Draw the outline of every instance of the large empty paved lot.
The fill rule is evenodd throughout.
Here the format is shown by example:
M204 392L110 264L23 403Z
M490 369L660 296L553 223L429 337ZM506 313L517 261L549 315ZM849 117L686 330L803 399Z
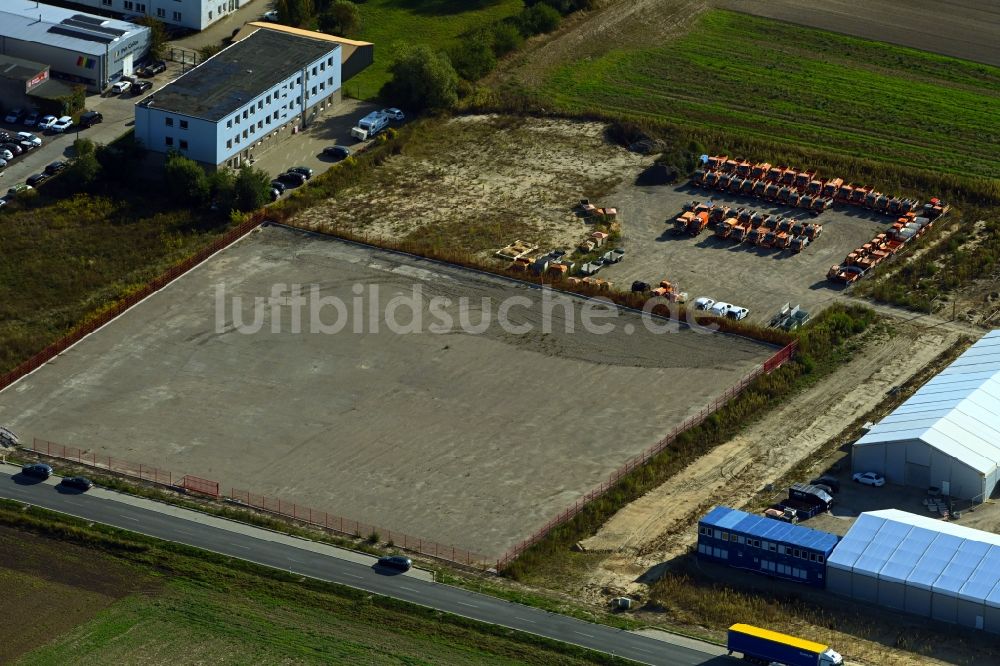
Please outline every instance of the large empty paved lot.
M770 348L739 338L688 331L653 335L631 314L612 319L614 333L564 332L567 317L581 327L581 302L556 311L550 334L542 331L539 307L519 304L510 313L511 325L528 324L532 332L510 334L494 322L484 333L393 333L383 323L372 333L368 312L385 310L391 298L423 288L423 327L441 323L442 311L458 316L454 303L433 313L425 300L434 296L473 299L472 325L486 308L496 314L502 298L517 295L538 300L540 292L495 278L276 227L267 227L253 234L152 297L0 395L0 420L27 440L36 437L220 481L224 491L231 486L276 496L337 514L495 556L535 530L629 458L659 440L672 427L705 405L774 352ZM291 284L316 285L319 295L344 300L348 324L339 334L309 332L313 308L303 310L300 333L294 333L288 292ZM247 323L253 318L246 302L270 298L277 284L277 307L265 306L262 330L254 335L234 331L232 296L241 296ZM364 332L354 334L354 296L378 287L381 307L364 302ZM396 322L410 323L409 309L396 308ZM327 326L336 320L333 306L321 312ZM217 325L219 302L226 308Z

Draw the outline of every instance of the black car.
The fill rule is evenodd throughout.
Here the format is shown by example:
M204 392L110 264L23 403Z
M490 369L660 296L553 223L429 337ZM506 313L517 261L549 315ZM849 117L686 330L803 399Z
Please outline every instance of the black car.
M18 143L4 143L0 144L0 148L8 149L14 156L20 155L24 152L24 148Z
M337 145L324 148L323 153L326 156L339 160L345 159L351 155L350 149L344 146Z
M279 194L283 194L287 187L281 180L271 180L270 186L271 184L272 189L277 190Z
M287 186L296 187L305 184L307 179L303 174L289 171L281 174L277 176L277 180L284 182Z
M140 94L146 92L152 88L152 83L148 81L139 81L132 85L132 89L133 94Z
M47 180L51 176L46 173L37 173L30 176L26 179L26 183L32 187L36 187Z
M278 190L272 187L270 191L270 197L272 202L277 201L281 194L282 193Z
M80 115L79 126L84 128L92 126L103 121L103 116L100 112L92 111L88 111Z
M27 464L22 467L22 474L32 476L39 477L45 479L49 478L53 472L52 467L46 464L38 463L33 464Z
M412 567L412 562L410 558L403 556L387 556L379 558L377 565L381 567L395 569L406 572Z
M307 167L301 166L298 166L287 169L289 173L297 173L303 175L306 179L310 179L313 175L313 170Z
M51 163L45 167L44 172L49 175L54 175L62 171L68 166L65 162L61 161L56 161Z
M69 477L62 479L61 484L62 485L84 491L88 490L94 486L92 481L85 477L78 476L76 477Z
M834 492L840 492L840 484L839 480L832 476L824 475L814 479L809 482L813 485L821 485L829 487Z
M146 71L146 76L152 76L156 74L164 72L166 69L166 65L165 61L160 60L153 63L144 68L145 73Z

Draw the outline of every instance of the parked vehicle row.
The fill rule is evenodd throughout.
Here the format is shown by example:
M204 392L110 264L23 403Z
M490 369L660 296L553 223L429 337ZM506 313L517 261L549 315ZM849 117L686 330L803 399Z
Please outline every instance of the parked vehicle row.
M48 479L53 473L53 468L47 464L39 463L30 463L23 466L21 472L23 475L42 479ZM66 477L61 480L60 484L64 486L84 491L91 489L94 485L90 479L80 476Z
M698 297L694 302L696 310L708 311L712 316L725 317L737 320L741 320L748 316L749 312L748 308L743 307L705 297Z

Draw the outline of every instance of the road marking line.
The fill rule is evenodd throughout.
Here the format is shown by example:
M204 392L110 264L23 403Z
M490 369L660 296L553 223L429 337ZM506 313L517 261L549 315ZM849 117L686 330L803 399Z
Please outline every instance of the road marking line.
M528 619L516 616L515 615L514 619L530 623L537 623L533 620Z
M302 561L295 558L290 557L286 558L290 561L301 563Z
M419 592L419 591L413 588L405 586L399 585L400 589L409 590L407 591L415 592Z
M474 608L477 608L477 605L459 601L457 603L461 604L462 605Z
M250 549L250 546L243 545L234 543L228 543L228 545L245 549Z
M119 516L125 519L131 520L136 522L140 522L140 519L122 514L119 514Z
M589 634L584 633L582 632L574 631L576 634L590 638L594 638L594 636Z

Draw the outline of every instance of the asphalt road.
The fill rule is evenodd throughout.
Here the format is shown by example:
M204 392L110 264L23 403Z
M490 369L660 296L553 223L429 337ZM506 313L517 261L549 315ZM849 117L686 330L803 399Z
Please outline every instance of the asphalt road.
M0 496L116 527L183 544L422 605L481 621L495 624L631 659L638 662L668 666L722 665L734 663L730 659L633 633L509 602L463 589L408 576L396 575L368 566L271 540L269 531L244 526L238 533L197 522L199 514L192 512L190 519L99 496L66 491L53 484L0 470Z

